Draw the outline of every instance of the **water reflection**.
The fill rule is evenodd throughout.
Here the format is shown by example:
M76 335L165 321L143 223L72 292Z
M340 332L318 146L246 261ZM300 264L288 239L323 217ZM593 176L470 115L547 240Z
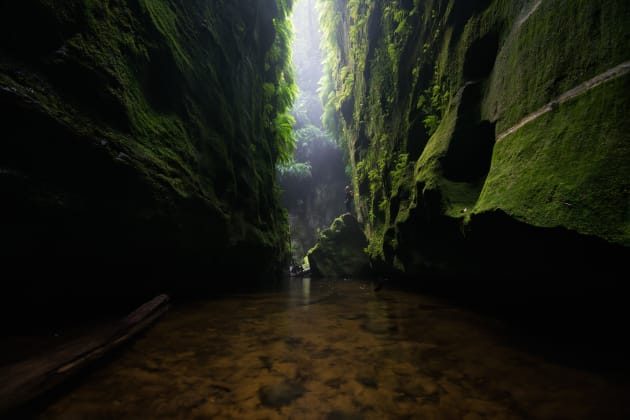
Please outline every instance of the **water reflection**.
M426 297L387 289L375 292L371 282L358 280L312 280L308 278L293 278L284 292L230 296L184 307L173 306L172 311L111 364L95 372L82 385L47 408L41 418L231 418L370 419L409 418L426 419L528 418L605 419L627 418L629 412L624 402L630 394L627 387L612 383L592 374L551 364L506 345L488 322L467 312Z
M290 279L289 288L291 296L302 296L302 300L301 302L304 306L310 303L311 277L296 277Z

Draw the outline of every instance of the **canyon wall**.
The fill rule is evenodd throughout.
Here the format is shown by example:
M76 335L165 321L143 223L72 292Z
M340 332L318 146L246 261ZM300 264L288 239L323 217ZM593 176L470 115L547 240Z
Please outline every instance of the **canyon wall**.
M291 0L189 1L161 0L67 1L29 0L0 5L0 112L2 116L0 147L0 205L1 249L7 280L14 279L25 291L40 287L66 294L79 290L89 293L118 293L158 285L163 290L191 287L205 289L236 279L243 282L278 275L288 258L288 227L286 213L279 204L274 165L292 154L291 119L287 112L295 95L289 48L291 32L288 22Z
M628 119L630 78L630 3L620 0L558 1L532 0L440 0L412 1L321 0L322 24L329 49L323 95L326 102L325 122L348 149L352 168L358 217L369 238L368 251L373 265L384 275L419 278L430 276L457 278L461 285L475 286L480 279L513 286L518 278L525 289L534 283L545 288L612 283L627 273L624 263L630 255L630 123Z

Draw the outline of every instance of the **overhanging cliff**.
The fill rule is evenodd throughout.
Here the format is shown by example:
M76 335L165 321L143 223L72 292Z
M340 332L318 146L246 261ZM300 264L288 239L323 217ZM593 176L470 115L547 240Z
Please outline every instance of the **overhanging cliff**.
M496 279L507 282L517 276L532 282L551 275L546 284L578 284L577 274L599 276L586 279L591 284L624 275L624 262L630 254L630 124L628 120L630 76L630 5L627 1L461 0L395 1L322 0L322 22L330 49L327 61L330 81L323 92L327 105L327 125L348 147L354 178L358 215L369 237L368 248L373 264L388 274L406 276L431 273Z
M288 113L295 89L289 64L290 31L286 21L292 2L284 0L251 1L226 1L120 0L107 2L30 0L4 3L0 6L0 110L2 121L0 141L1 251L4 261L17 269L13 276L60 290L67 286L69 277L82 279L67 290L79 287L89 291L114 289L116 281L131 289L163 280L170 285L207 288L223 280L214 274L228 272L245 280L251 274L258 278L279 273L288 255L286 213L278 204L274 175L276 161L292 152ZM57 280L32 277L37 273L60 275ZM92 280L106 274L105 283Z

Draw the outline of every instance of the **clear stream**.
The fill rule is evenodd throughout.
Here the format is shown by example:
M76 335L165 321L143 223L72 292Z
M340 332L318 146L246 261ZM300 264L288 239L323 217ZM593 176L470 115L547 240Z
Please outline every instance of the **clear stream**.
M401 419L630 419L630 386L594 372L556 363L507 341L504 334L506 326L499 321L428 296L385 287L377 292L369 280L315 280L298 278L289 280L286 288L278 292L229 295L199 303L172 306L168 313L116 357L90 374L38 414L38 418L53 419L207 419Z

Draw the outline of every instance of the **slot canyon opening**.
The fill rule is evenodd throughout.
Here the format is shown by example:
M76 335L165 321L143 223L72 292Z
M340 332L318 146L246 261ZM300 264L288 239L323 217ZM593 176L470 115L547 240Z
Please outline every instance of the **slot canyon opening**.
M326 52L323 48L322 33L320 26L320 16L316 6L317 0L302 0L294 3L292 18L293 34L291 53L298 93L290 112L295 120L293 131L296 143L291 161L277 166L277 180L281 190L280 203L287 210L289 218L291 258L294 263L308 267L307 252L316 244L319 233L329 227L333 220L345 212L345 200L344 186L351 185L344 160L344 153L323 122L324 106L320 93L321 85L327 80L324 76L324 64ZM341 107L342 117L351 122L354 106L354 97L348 97Z

